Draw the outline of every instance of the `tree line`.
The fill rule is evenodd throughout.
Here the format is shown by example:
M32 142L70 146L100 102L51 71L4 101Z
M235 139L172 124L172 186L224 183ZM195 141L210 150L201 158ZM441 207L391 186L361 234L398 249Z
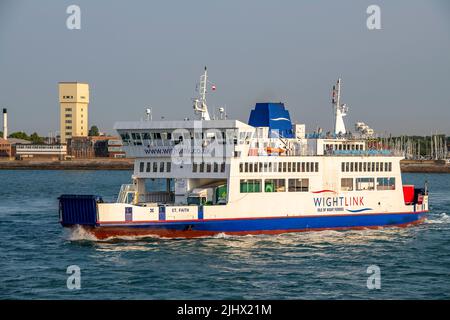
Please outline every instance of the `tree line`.
M26 140L31 142L35 144L39 144L44 143L44 142L46 138L42 136L40 136L35 132L30 135L23 131L18 131L12 133L8 135L8 138L12 138ZM98 127L96 125L92 125L90 129L88 135L91 136L99 136L100 134ZM3 133L4 132L0 131L0 137L3 137Z

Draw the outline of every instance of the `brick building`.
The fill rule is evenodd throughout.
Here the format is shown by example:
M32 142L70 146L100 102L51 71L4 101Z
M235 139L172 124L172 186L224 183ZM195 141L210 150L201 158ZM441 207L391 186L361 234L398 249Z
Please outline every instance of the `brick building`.
M0 157L8 157L8 158L13 156L12 147L11 143L7 140L6 139L0 138Z

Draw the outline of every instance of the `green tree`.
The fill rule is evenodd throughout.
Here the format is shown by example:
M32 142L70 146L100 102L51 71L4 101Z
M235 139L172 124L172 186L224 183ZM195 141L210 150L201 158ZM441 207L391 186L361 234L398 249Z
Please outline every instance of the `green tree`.
M32 134L31 134L29 138L32 143L39 144L43 143L44 141L43 137L41 137L35 132Z
M20 132L14 132L9 135L9 138L13 138L20 139L28 140L30 139L28 135L24 132L18 131Z
M99 136L99 130L97 126L95 125L91 126L91 127L88 134L90 136Z

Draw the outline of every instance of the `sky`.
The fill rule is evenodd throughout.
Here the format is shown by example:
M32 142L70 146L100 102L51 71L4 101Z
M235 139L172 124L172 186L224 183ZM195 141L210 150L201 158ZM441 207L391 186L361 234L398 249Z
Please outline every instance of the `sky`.
M353 130L355 122L364 121L379 134L413 134L424 135L437 132L450 135L450 2L446 0L400 0L396 1L366 0L319 1L213 0L204 1L70 0L0 0L0 107L8 108L9 132L22 131L46 135L59 129L58 81L78 81L90 83L89 122L98 126L101 132L113 133L113 122L142 119L148 106L152 107L154 119L173 119L194 118L191 99L196 96L195 88L204 66L208 66L209 79L218 89L207 96L211 114L217 107L225 107L229 118L247 122L250 111L256 102L284 102L295 122L305 123L308 132L320 127L325 131L332 130L331 88L338 77L342 77L342 101L349 106L349 113L345 120L348 129ZM81 30L71 30L66 27L67 7L74 4L81 8ZM377 4L381 10L381 30L367 29L367 6Z

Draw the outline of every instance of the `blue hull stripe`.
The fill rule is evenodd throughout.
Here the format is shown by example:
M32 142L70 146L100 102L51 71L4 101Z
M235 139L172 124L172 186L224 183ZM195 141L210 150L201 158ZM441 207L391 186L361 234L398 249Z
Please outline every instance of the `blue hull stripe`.
M352 215L315 217L293 217L250 219L212 220L188 221L177 221L153 223L131 224L124 223L112 224L101 224L100 227L122 227L159 229L174 230L187 230L223 232L259 231L294 230L345 228L366 227L387 226L407 224L415 222L424 218L425 212L420 213L388 214L370 214Z

